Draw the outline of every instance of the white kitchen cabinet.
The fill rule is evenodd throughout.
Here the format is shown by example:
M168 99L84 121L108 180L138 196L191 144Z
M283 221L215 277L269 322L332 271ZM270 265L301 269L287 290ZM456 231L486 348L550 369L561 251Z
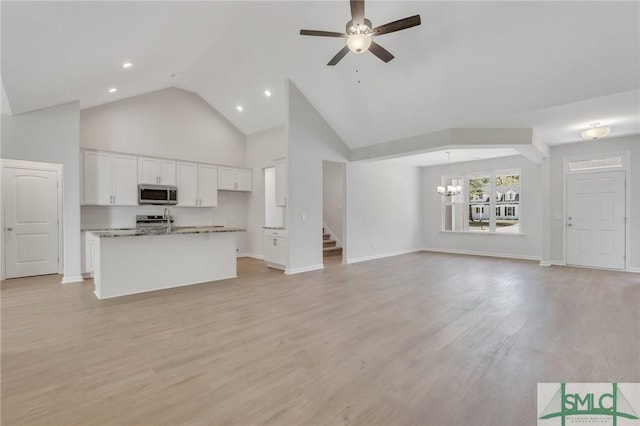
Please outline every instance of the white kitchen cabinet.
M218 178L217 167L215 166L203 164L198 164L198 189L200 204L201 207L216 207L217 205Z
M287 183L288 175L287 159L285 158L275 160L276 174L276 206L285 207L287 206Z
M95 260L94 256L95 250L95 239L94 235L90 232L81 232L81 240L82 248L81 252L82 256L82 262L81 267L83 276L87 277L91 277L93 276Z
M138 157L138 183L151 184L176 185L176 162L172 160L142 157Z
M287 231L282 229L265 229L264 238L264 246L265 260L269 267L282 270L286 269L288 258L288 242Z
M195 207L217 207L217 202L218 176L217 167L212 165L182 162L177 162L178 206Z
M101 152L95 151L84 151L83 178L83 204L88 205L137 206L137 157L123 154Z
M251 191L251 180L252 172L250 169L246 169L227 167L218 167L218 190L245 191Z

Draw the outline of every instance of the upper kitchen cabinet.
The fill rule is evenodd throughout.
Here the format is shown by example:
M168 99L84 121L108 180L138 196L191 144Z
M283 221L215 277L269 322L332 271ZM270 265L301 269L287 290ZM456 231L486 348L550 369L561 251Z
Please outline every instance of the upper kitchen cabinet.
M138 157L138 183L149 184L176 185L176 162L172 160L143 157Z
M137 157L123 154L94 151L84 151L83 158L83 205L132 206L137 206Z
M218 167L218 190L245 191L251 191L252 169L246 169L227 167Z
M178 206L190 207L217 207L218 173L217 167L212 165L182 162L177 162Z
M275 199L276 206L285 207L287 206L287 158L283 158L275 160L276 174L276 201Z

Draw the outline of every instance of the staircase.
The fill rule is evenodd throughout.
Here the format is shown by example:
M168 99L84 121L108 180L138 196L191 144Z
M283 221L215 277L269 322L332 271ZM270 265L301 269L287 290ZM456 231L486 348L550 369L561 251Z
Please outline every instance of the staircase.
M334 256L342 256L342 248L336 246L336 241L332 239L330 234L325 232L325 230L323 227L323 257Z

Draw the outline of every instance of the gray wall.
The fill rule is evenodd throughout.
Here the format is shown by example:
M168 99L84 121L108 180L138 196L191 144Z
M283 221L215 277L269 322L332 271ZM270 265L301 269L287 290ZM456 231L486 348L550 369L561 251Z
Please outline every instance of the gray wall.
M2 121L0 154L1 158L63 164L63 241L64 281L81 281L80 230L80 196L79 173L79 124L80 114L78 101L13 116L2 115Z
M288 222L289 236L289 256L288 271L293 272L322 267L323 263L322 242L322 160L345 162L349 160L350 151L340 138L293 83L288 82L288 120L289 202Z
M246 138L244 134L200 97L195 93L176 88L169 88L89 108L83 109L80 114L80 144L82 148L87 148L176 159L234 166L246 166Z
M442 232L442 197L436 191L437 186L441 184L441 176L448 174L448 166L423 167L424 247L429 250L504 256L540 260L542 247L542 203L541 166L521 156L515 156L486 160L450 164L450 175L464 175L470 173L495 171L504 169L519 168L521 172L520 231L521 235Z
M422 234L421 175L420 168L388 161L352 163L347 165L347 245L346 261L349 263L419 250L422 245Z

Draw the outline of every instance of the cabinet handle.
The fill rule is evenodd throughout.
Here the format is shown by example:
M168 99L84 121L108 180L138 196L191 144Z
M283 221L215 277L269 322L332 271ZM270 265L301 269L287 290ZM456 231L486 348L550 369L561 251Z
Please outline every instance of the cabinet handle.
M195 202L196 207L198 205L198 201L196 197L194 204Z
M287 198L285 195L284 200L284 204L286 207L287 203Z
M113 204L116 204L116 197L117 196L113 195Z
M277 239L274 238L273 241L273 245L276 246L277 246Z

